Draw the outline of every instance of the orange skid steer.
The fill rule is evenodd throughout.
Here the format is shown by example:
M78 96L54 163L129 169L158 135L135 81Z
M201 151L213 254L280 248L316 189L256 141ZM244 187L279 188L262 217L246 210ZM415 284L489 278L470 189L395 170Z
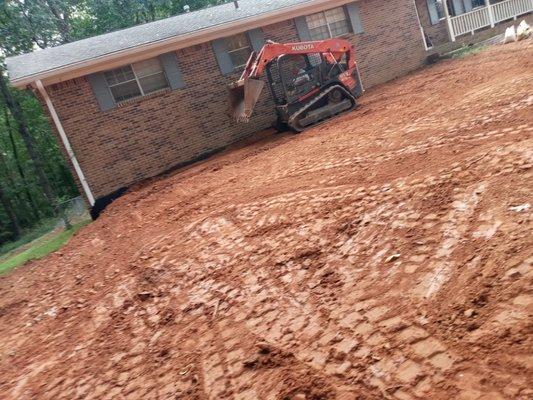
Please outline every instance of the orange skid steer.
M280 131L287 127L298 132L323 120L352 109L356 107L356 100L363 92L353 47L348 41L341 39L331 39L321 41L281 44L268 41L259 53L253 52L239 80L229 85L231 110L236 122L248 122L251 116L265 84L261 77L266 72L268 84L274 99L278 116L277 127Z

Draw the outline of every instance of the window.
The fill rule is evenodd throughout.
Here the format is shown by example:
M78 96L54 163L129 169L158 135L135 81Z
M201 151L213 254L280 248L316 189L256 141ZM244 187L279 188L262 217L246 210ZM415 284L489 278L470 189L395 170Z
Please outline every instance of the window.
M114 99L117 103L134 97L143 96L158 90L169 87L165 74L158 58L153 58L105 72L104 76L111 91Z
M450 16L457 15L454 10L453 6L457 3L456 1L446 0L426 0L427 4L430 21L432 25L435 25L446 19L446 11L445 7L447 6Z
M445 19L445 12L444 7L443 0L433 0L435 3L435 8L436 6L437 13L439 20Z
M483 7L485 7L485 0L472 0L472 8ZM466 7L465 8L466 10Z
M349 32L350 31L348 18L343 7L340 7L307 16L306 19L310 35L312 40L322 40L340 36Z
M246 33L241 33L227 38L227 43L228 53L230 57L233 64L234 68L237 68L245 66L252 52L252 50L249 39Z

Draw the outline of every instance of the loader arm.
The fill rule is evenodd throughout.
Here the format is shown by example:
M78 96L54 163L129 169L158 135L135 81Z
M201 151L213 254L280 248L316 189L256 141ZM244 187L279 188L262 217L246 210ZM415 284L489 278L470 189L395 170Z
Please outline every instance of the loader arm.
M346 54L346 59L348 70L356 69L355 52L353 47L347 40L335 38L321 41L290 43L285 44L270 42L266 43L258 54L253 51L239 80L233 83L229 86L230 92L230 104L234 118L238 121L248 121L258 100L264 86L264 82L258 78L260 78L269 64L282 55L305 55L321 53L327 61L333 64L340 61Z
M330 39L321 41L305 42L283 44L277 43L267 43L258 54L252 53L244 70L241 76L240 80L248 78L257 79L264 73L265 69L270 62L283 55L305 55L317 53L321 53L330 63L339 62L345 54L349 70L356 67L354 50L352 46L347 40L341 39Z

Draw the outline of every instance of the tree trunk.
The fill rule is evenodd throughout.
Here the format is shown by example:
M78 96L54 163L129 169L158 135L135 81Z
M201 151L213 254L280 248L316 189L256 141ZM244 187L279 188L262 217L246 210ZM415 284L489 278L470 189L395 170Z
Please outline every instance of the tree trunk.
M0 185L0 202L5 210L8 217L10 221L12 232L15 240L19 238L21 233L19 224L18 219L16 215L12 206L11 202L6 195L2 187Z
M58 31L61 37L61 44L69 43L71 40L71 36L69 19L69 15L68 11L60 10L58 3L57 5L55 1L49 0L45 2L54 18L55 23Z
M5 171L5 178L7 186L13 188L14 192L14 198L15 204L19 205L23 207L22 212L23 220L26 224L30 225L37 220L38 220L38 216L21 195L20 190L17 189L17 184L6 162L4 154L0 152L0 164L1 168Z
M64 221L66 230L71 228L70 222L65 213L58 203L49 181L44 172L44 163L36 147L30 132L28 128L26 120L19 103L10 91L7 85L6 79L1 68L0 71L0 91L11 114L17 123L19 132L25 144L36 171L39 183L43 189L44 193L52 207L56 216L60 216Z
M41 214L38 206L29 190L29 184L21 164L18 152L14 138L12 129L7 108L4 108L4 114L6 126L11 144L17 170L21 178L22 182L24 186L24 190L27 200L31 206L33 213L37 220L40 218Z

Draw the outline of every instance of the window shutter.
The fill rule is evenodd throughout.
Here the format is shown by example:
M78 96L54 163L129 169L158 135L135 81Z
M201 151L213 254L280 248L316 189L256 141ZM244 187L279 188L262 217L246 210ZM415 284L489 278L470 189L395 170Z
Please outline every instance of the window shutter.
M464 0L464 2L465 12L469 12L472 11L473 7L472 0Z
M426 0L430 18L431 24L434 25L439 23L439 18L437 8L435 2L435 0Z
M346 7L346 11L350 20L353 32L353 33L358 34L360 34L364 32L363 26L361 21L358 4L354 3L350 3L345 6Z
M95 73L88 76L88 79L101 110L106 111L111 109L115 107L115 102L112 94L108 86L107 82L103 73Z
M464 9L462 0L453 0L453 5L455 13L455 16L463 14L465 12Z
M223 75L228 75L234 72L234 66L230 56L228 52L226 40L225 38L220 38L213 41L212 44L220 69Z
M258 29L254 29L247 32L250 43L254 51L258 52L262 49L265 42L264 36L263 32L261 28L256 28Z
M305 16L299 16L294 19L296 27L299 37L301 41L310 41L311 37Z
M159 56L160 61L163 68L169 84L172 90L180 89L185 87L185 83L181 72L178 65L178 61L177 56L175 52L169 52Z

